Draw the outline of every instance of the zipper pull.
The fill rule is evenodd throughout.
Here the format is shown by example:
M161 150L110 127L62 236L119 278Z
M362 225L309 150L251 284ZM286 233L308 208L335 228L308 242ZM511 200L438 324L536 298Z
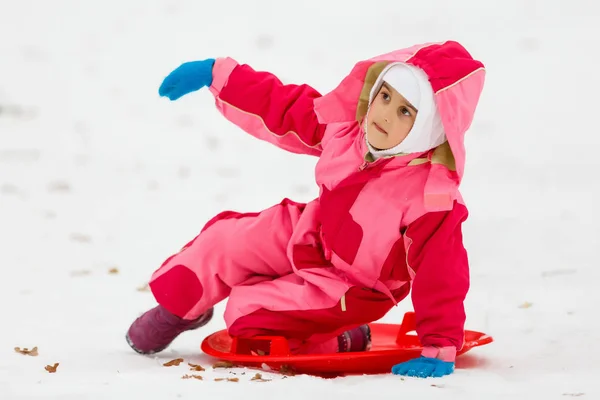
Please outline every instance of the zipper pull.
M359 166L358 170L361 171L362 171L367 168L368 164L368 162L367 161L363 161L363 163Z

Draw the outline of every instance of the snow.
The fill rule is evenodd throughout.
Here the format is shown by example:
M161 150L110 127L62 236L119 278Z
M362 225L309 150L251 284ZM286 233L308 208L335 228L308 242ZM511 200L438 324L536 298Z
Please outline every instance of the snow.
M600 5L586 0L505 0L501 2L424 0L411 2L340 0L303 2L154 0L148 1L0 0L0 253L3 277L0 281L0 399L10 399L201 398L288 399L323 398L532 399L598 398L599 327L596 308L600 301L597 248L600 243L597 174L599 137L596 127L600 33ZM287 197L306 202L317 194L312 174L316 159L286 153L247 135L218 115L206 90L171 103L156 94L163 76L184 61L224 55L275 73L288 82L307 82L324 92L333 88L358 60L415 43L457 39L488 66L487 81L475 121L467 137L467 169L462 191L472 212L464 231L472 266L472 286L467 302L468 328L492 334L496 342L460 357L455 375L435 380L404 379L391 375L348 377L328 380L301 375L287 379L265 372L271 382L250 382L253 371L234 369L241 382L215 382L213 378L233 376L229 371L206 369L204 381L179 379L190 371L184 366L165 368L161 364L177 357L209 367L212 362L198 351L202 337L225 326L220 317L200 331L185 334L157 358L134 355L123 339L131 320L154 304L151 293L138 290L162 261L193 237L210 217L223 210L258 211ZM399 322L410 301L389 313L383 321ZM13 350L15 346L40 349L37 357L20 355ZM43 366L60 362L57 372L50 375Z

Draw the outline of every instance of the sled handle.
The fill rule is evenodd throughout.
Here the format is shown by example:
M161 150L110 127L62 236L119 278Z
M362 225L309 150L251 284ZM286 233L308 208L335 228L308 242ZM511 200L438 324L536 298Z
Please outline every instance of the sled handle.
M286 338L279 336L255 336L257 337L247 338L233 337L231 347L231 353L236 354L251 354L256 351L255 349L260 349L264 348L268 349L268 356L289 356L290 354L288 342Z
M416 318L414 312L406 312L403 318L403 320L399 328L398 334L396 339L396 343L400 345L407 343L407 337L408 337L407 333L416 330Z

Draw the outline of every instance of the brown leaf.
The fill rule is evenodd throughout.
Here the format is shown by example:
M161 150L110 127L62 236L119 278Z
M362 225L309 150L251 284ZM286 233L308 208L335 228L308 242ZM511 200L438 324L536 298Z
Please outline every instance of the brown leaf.
M184 359L182 358L177 358L163 364L163 366L169 367L174 366L179 366L182 361L183 363Z
M25 355L34 356L38 356L38 350L37 346L35 347L34 347L30 350L27 348L25 348L21 349L20 347L16 347L14 348L15 352Z
M76 233L71 233L69 237L72 241L83 243L90 243L92 240L91 236L86 234L80 233L74 232Z
M142 286L138 287L136 290L140 292L149 292L150 290L148 283L147 283Z
M158 182L154 180L149 180L147 184L147 189L153 191L158 190L159 188L159 184Z
M192 379L203 380L203 377L200 375L189 375L187 374L182 376L182 379Z
M239 379L237 378L215 378L214 381L218 382L226 380L226 381L231 382L239 382Z
M69 183L64 181L53 181L55 182L51 182L47 187L48 192L68 192L72 189Z
M195 371L205 371L205 367L204 369L201 365L191 364L193 363L188 363L189 367L190 365L190 370Z
M220 368L230 368L234 367L234 364L228 361L219 361L215 363L212 366L213 369Z
M46 365L44 369L50 373L54 373L56 372L59 365L59 363L55 363L55 364L51 366L52 365Z
M75 270L77 271L72 271L70 272L70 276L74 277L78 277L90 275L92 271L88 270Z
M291 366L287 365L282 365L279 372L284 375L293 376L295 376L295 372Z
M525 302L518 307L522 309L527 309L531 307L532 307L533 304L529 302Z
M258 373L257 373L251 379L251 381L255 381L266 382L270 381L270 379L263 379L262 374Z
M109 269L108 273L111 274L118 274L119 272L118 268L114 267L114 268Z

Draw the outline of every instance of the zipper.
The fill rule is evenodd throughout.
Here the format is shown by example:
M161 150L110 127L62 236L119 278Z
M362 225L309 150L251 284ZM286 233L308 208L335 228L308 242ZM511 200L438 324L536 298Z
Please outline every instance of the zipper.
M370 162L367 159L367 158L370 154L367 150L367 154L366 152L363 157L363 161L358 168L358 171L363 171L378 161L380 160L378 159L374 160Z
M384 160L396 157L395 155L381 157L371 162L367 161L366 158L369 153L368 153L363 157L363 161L358 168L358 171L363 171L366 169L371 167L381 161Z

